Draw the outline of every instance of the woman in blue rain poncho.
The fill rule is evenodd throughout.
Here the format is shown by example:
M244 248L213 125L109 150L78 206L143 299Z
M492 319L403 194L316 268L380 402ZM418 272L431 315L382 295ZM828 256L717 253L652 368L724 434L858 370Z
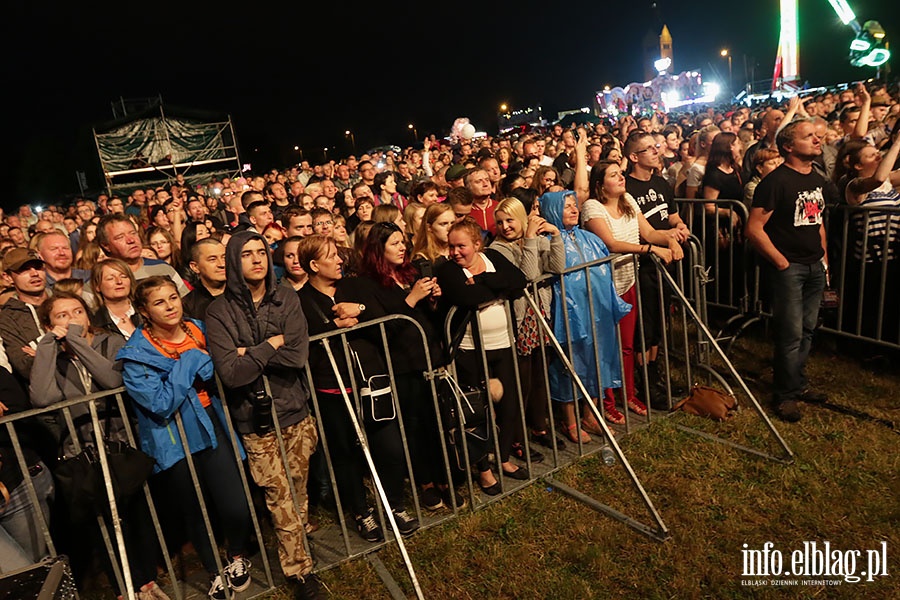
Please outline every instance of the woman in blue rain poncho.
M554 334L566 352L571 345L571 360L575 371L589 393L602 394L602 388L618 388L622 386L621 366L616 335L616 325L621 318L630 312L632 306L620 299L615 290L609 265L606 263L589 268L594 320L591 324L586 271L581 270L563 275L553 286L552 319ZM610 254L601 238L578 227L579 217L575 194L569 191L544 193L539 200L542 217L561 231L565 246L566 269L605 258ZM563 403L563 429L568 438L575 442L579 439L573 400L573 388L571 378L560 360L554 359L550 365L549 379L552 400ZM586 431L601 433L601 428L590 411L585 411L580 436L581 442L589 442L591 438ZM595 362L594 331L598 344L601 382L597 380L597 368ZM576 397L585 400L580 391L576 391Z

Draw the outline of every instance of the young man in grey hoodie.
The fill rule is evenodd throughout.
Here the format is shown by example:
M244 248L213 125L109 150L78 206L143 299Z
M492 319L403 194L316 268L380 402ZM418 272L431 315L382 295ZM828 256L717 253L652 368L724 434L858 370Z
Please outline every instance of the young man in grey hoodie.
M233 234L226 248L226 291L209 305L207 316L207 341L211 357L224 386L231 414L246 450L251 474L257 484L264 489L277 534L279 557L285 576L298 582L296 598L320 598L321 590L318 580L312 572L313 562L303 545L308 512L306 491L310 457L317 446L318 436L314 419L310 414L309 395L303 370L307 363L309 345L307 324L297 295L293 290L277 284L268 245L260 234L247 230ZM273 411L277 416L287 455L287 471L283 463L274 426ZM264 378L269 382L269 390L264 384Z

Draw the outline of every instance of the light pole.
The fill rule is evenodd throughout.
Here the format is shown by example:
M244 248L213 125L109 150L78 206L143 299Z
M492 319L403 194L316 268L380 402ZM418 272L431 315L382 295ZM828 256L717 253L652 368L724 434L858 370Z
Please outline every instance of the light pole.
M301 148L297 145L295 145L294 148L295 151L299 152L300 159L301 163L303 159L303 153L302 148Z
M328 158L327 154L328 150L328 147L324 147L324 159L327 163Z
M728 50L729 49L722 49L720 53L721 56L727 58L729 74L729 91L733 90L732 65L732 57Z
M354 135L350 130L346 130L345 132L345 136L349 137L351 142L352 149L354 153L356 152L355 139Z
M417 131L415 127L411 122L409 125L408 123L408 129L412 131L414 135L414 138L417 143L418 140Z

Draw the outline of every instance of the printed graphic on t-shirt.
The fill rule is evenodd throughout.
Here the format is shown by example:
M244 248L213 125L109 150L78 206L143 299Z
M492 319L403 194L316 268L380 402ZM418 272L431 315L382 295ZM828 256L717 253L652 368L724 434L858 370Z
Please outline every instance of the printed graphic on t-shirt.
M649 219L658 213L661 220L668 220L668 208L663 195L657 193L652 187L645 195L638 196L634 199L641 208L645 218ZM654 207L648 211L645 207L648 204Z
M805 190L800 192L795 202L794 226L820 225L822 222L822 214L825 204L821 186L811 190Z

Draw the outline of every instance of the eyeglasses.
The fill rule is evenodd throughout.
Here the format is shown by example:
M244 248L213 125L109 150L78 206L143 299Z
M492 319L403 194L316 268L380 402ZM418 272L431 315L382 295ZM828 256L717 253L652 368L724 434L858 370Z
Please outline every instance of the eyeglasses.
M326 220L328 221L318 221L313 224L318 227L323 226L327 226L332 225L335 223L331 220Z
M660 149L661 145L662 144L655 144L641 150L634 152L638 154L639 154L652 150L658 151Z

